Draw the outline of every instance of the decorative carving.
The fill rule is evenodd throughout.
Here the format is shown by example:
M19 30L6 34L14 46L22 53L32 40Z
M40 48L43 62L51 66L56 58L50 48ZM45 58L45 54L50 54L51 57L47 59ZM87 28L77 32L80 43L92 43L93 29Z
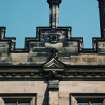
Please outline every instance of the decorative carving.
M47 78L50 80L57 78L57 72L63 72L64 70L64 64L59 61L55 58L52 58L52 59L45 64L44 64L43 68L44 72L47 72Z
M62 71L64 68L64 64L54 58L53 58L45 64L43 65L45 66L43 66L45 70L57 70Z

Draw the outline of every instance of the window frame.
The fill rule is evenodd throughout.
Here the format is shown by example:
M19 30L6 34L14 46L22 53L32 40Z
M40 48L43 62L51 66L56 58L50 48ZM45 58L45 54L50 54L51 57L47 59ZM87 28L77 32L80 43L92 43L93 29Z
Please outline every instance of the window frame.
M104 105L105 103L105 94L103 93L77 93L73 94L74 93L70 94L70 100L69 98L70 102L70 105L74 105L78 105L78 101L79 99L92 100L90 101L98 99L103 100L101 101L102 105ZM74 101L76 102L73 102ZM82 103L82 102L81 101L81 103ZM74 103L75 104L73 104L73 103Z
M30 105L37 105L37 95L35 94L3 94L1 95L0 93L0 96L3 100L5 102L4 100L7 99L17 99L15 100L21 99L19 100L24 99L29 99L30 101ZM16 105L17 105L17 104L16 103Z

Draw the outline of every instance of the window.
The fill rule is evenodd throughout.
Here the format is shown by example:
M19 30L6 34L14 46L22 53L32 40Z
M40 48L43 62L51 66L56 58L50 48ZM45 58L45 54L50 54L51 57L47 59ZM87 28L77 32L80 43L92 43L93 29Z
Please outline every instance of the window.
M4 98L4 105L31 105L31 99L23 98Z
M87 99L82 98L77 100L78 105L103 105L103 99L97 98L91 98L93 99L89 98L85 98Z
M105 95L103 94L99 95L99 94L94 95L96 94L77 94L75 95L71 95L71 105L104 105L105 103Z
M36 94L30 95L31 94L26 95L22 95L24 94L20 95L19 94L15 95L9 94L8 96L6 95L0 95L0 105L36 105Z

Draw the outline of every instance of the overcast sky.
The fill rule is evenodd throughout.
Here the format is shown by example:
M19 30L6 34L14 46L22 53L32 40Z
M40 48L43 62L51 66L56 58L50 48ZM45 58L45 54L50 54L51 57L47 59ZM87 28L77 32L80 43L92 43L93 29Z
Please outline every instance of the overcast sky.
M25 37L32 36L36 36L36 26L48 26L49 14L49 9L46 0L0 0L0 26L6 26L7 30L6 32L6 36L15 36L17 39L17 47L24 47L24 41ZM91 38L93 37L100 36L100 30L99 17L99 13L97 0L62 0L62 3L60 7L60 21L59 25L64 26L72 26L72 36L80 36L84 37L84 46L87 47L91 47Z

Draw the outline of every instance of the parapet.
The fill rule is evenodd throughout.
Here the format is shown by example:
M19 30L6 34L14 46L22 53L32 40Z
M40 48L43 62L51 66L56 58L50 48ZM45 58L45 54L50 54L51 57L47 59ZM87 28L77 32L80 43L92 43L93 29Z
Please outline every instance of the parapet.
M85 49L87 48L83 48L83 38L81 37L72 37L72 28L70 27L58 27L54 29L53 29L49 27L37 27L36 37L26 37L25 40L25 48L17 48L15 47L16 43L16 38L14 37L6 37L5 34L6 28L4 27L0 27L0 64L6 63L11 64L33 64L40 65L38 64L43 64L49 61L50 59L55 58L62 62L63 63L69 65L95 65L99 64L101 65L105 64L105 39L99 38L98 37L94 38L93 39L93 47L91 48Z

